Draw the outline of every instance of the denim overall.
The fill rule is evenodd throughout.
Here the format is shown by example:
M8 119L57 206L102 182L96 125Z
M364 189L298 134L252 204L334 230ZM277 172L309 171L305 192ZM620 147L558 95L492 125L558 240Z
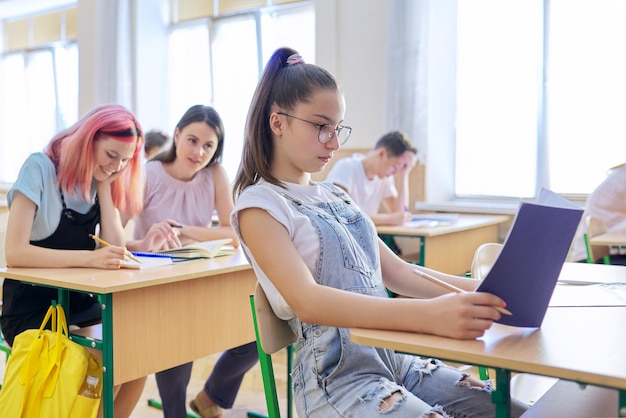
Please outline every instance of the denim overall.
M462 417L488 417L496 414L490 397L491 385L484 388L471 388L468 383L459 381L466 375L436 360L395 353L394 351L359 345L350 341L349 329L303 323L297 317L289 321L297 337L296 352L292 373L295 404L299 418L318 417L347 417L364 418L382 415L389 417L426 417L433 411L445 416ZM314 277L318 284L376 297L388 297L381 275L376 232L372 224L341 190L327 183L319 183L343 200L336 202L305 204L282 191L280 193L293 204L296 209L311 220L320 241L320 252ZM401 392L401 399L382 411L383 400L396 392Z

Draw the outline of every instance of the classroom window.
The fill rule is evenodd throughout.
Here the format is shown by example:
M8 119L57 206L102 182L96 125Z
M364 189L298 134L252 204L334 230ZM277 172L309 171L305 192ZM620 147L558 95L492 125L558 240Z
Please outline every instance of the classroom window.
M61 47L40 49L4 54L0 62L0 139L0 183L11 183L15 181L22 163L30 153L42 150L55 133L77 121L78 83L78 55L76 43L72 43Z
M174 126L188 107L200 103L214 106L224 121L226 136L223 164L232 181L240 164L245 122L249 104L261 72L267 60L276 48L286 45L298 50L311 64L315 58L315 18L313 5L309 1L285 6L263 8L202 19L173 26L170 35L170 66L169 88L171 100L169 114L170 125Z
M626 49L626 3L622 0L474 0L470 2L458 2L456 10L456 124L455 193L457 197L533 197L542 185L564 195L582 195L590 193L604 178L608 168L626 161L626 118L626 56L618 51Z
M71 1L56 2L35 2L20 5L20 17L14 14L18 10L8 13L6 9L1 16L2 50L0 56L0 186L15 182L22 163L31 153L41 151L55 134L75 122L78 117L78 47L76 41L76 8Z

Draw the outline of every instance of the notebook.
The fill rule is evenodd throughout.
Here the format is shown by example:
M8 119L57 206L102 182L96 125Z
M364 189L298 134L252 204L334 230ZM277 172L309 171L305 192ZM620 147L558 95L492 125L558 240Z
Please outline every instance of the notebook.
M212 241L199 242L178 248L160 252L157 254L163 254L172 256L174 261L196 259L211 258L234 254L236 251L232 245L232 239L228 238L227 239L211 240Z
M127 260L122 262L121 268L130 269L143 269L162 266L165 265L170 265L174 262L171 257L164 257L144 256L133 253L133 256L141 262L138 263L133 260Z
M411 219L404 224L405 227L411 227L416 228L429 227L449 225L454 224L459 219L459 214L455 213L433 213L431 214L414 214Z
M540 327L582 215L583 209L547 189L542 190L536 202L525 202L521 203L503 247L497 259L477 291L492 293L502 298L507 304L507 309L512 312L511 316L502 316L498 323L522 327Z

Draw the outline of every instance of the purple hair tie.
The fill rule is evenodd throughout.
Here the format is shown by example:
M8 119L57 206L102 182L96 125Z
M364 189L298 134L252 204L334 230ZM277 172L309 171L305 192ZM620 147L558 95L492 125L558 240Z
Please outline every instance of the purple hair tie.
M294 65L302 63L304 63L304 60L301 55L296 53L297 54L293 54L287 58L286 63L288 65Z

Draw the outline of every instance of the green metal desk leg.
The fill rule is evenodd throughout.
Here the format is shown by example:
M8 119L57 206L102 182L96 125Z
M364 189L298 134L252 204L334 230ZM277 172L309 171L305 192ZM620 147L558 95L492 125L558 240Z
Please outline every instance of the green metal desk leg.
M425 266L425 238L420 236L418 239L419 239L420 245L419 243L420 251L420 256L419 265L421 266Z
M104 418L114 418L114 398L113 394L114 378L113 349L112 309L112 294L100 295L102 314L102 330L103 348L102 352L103 372L103 395L102 399L103 405Z
M379 236L388 247L392 249L396 248L395 242L393 240L395 236L404 237L408 237L412 239L419 239L419 259L416 265L424 266L425 262L425 238L422 236L413 236L397 235L383 234L379 234Z
M291 345L287 347L287 368L288 372L287 377L287 418L293 418L293 398L292 383L291 372L293 364L294 347Z
M510 382L511 372L505 369L497 368L496 371L496 388L494 392L492 392L492 401L495 405L496 409L496 418L509 418L510 414Z
M619 393L619 411L618 416L621 417L626 417L626 390L620 390Z
M391 249L395 252L398 250L395 244L394 239L394 235L388 234L379 234L379 236L384 243Z
M69 296L69 292L67 289L63 289L59 288L57 292L58 294L58 302L63 308L66 313L66 316L69 317L70 301Z

